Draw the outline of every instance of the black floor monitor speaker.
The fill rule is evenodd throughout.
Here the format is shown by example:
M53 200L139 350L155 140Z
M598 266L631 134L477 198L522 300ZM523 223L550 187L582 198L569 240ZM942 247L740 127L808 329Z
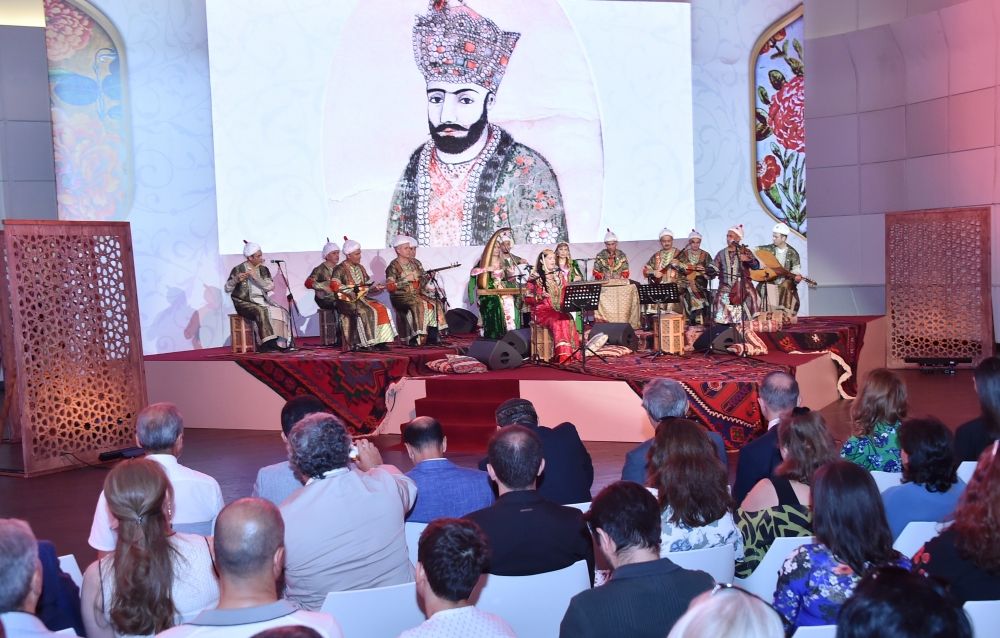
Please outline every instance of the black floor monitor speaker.
M503 336L502 341L508 344L516 350L522 357L527 358L530 356L531 344L531 328L521 328L514 330L510 330Z
M638 340L634 331L630 324L626 323L595 323L590 332L591 337L599 333L603 333L608 335L607 345L623 345L634 351L638 349Z
M477 339L469 345L467 354L487 365L490 370L510 369L520 367L523 362L522 356L514 347L502 340Z
M445 317L450 334L468 334L476 331L478 324L478 319L475 314L464 308L455 308L447 311Z
M725 324L718 324L711 326L711 331L704 331L693 344L694 351L700 351L707 350L710 344L713 350L726 350L727 347L736 343L737 337L735 329L731 325Z

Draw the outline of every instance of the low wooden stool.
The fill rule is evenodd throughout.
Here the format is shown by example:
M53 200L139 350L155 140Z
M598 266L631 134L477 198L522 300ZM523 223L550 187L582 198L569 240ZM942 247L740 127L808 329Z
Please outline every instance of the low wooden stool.
M256 351L252 324L246 320L239 314L229 314L231 337L231 351L236 354L253 353Z
M685 342L685 318L682 314L668 313L660 316L658 321L654 320L653 339L654 349L673 354L680 354L684 352Z
M531 331L531 352L533 357L546 362L551 361L554 356L554 346L551 331L546 327L532 323L530 327Z
M339 313L333 310L320 308L319 312L321 345L326 346L336 345L340 330Z

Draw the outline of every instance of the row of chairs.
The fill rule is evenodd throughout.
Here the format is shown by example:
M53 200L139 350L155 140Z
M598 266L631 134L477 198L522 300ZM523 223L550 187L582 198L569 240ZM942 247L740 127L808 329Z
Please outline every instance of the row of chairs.
M871 474L877 485L880 492L884 492L890 488L900 485L902 480L902 474L898 472L894 473L878 471L872 471ZM957 475L964 483L968 483L974 473L976 466L976 461L966 461L959 464L957 471Z

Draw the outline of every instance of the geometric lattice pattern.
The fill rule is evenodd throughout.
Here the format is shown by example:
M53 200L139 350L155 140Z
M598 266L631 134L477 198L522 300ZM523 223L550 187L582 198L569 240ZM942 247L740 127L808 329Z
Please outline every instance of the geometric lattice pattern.
M914 367L903 360L908 357L971 357L974 365L992 354L994 341L990 289L990 228L988 208L972 208L886 215L886 297L889 319L887 365L894 368Z
M5 324L13 326L12 339L4 339L4 368L15 367L6 378L15 380L10 418L19 421L27 473L49 471L74 464L70 454L89 461L100 452L133 444L136 413L146 404L146 395L130 234L128 223L34 222L5 221L4 260L9 280L8 301L2 304Z

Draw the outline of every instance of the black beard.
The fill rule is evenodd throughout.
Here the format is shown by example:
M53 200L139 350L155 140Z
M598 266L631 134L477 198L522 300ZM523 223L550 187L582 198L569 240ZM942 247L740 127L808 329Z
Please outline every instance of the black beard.
M436 147L443 153L451 155L461 154L477 143L483 135L488 124L486 104L479 119L468 128L455 124L443 124L436 127L428 120L429 131ZM443 135L442 132L447 129L454 131L468 131L464 137L459 137L451 135Z

